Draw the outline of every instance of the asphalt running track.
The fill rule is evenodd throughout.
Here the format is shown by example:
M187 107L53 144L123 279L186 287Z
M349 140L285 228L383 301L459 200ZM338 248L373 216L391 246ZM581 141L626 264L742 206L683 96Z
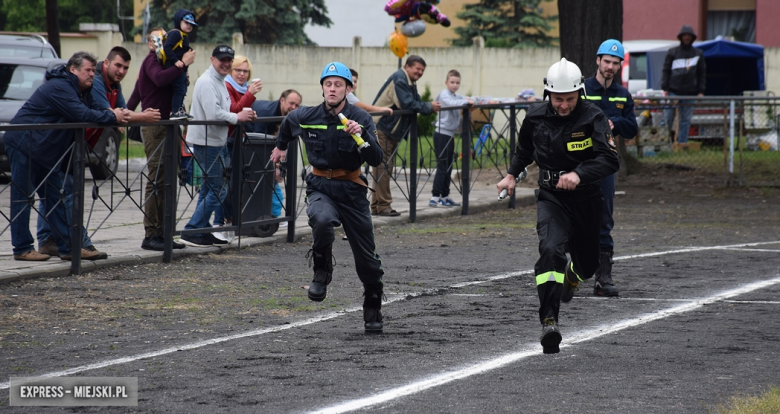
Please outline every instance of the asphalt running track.
M361 313L359 308L324 314L297 322L50 372L41 376L139 376L139 409L152 412L316 412L321 413L378 412L708 412L710 406L736 393L756 393L770 385L780 384L780 296L780 241L697 247L615 257L620 266L656 268L668 265L669 261L688 263L688 273L669 280L633 281L647 292L615 299L593 298L586 288L561 309L562 353L544 356L538 343L539 325L535 322L538 303L531 281L532 270L513 272L462 282L420 293L390 292L384 311L388 316L385 335L367 335L356 331L354 320ZM44 412L45 408L9 407L9 412ZM448 335L426 334L446 330ZM0 389L8 390L9 382L3 382Z

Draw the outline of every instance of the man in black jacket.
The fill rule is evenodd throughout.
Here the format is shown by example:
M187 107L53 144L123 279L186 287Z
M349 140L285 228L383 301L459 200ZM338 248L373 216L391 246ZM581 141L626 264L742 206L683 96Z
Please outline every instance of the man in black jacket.
M667 96L682 95L691 95L703 96L706 88L706 65L703 51L693 47L692 43L696 40L696 35L692 27L685 24L678 35L681 45L669 50L665 58L662 74L662 82L661 87ZM680 101L678 127L676 128L677 142L683 144L687 143L688 137L688 131L694 108L692 101ZM665 109L664 114L666 125L671 129L674 125L675 109Z
M401 214L392 208L392 195L390 191L390 182L394 168L396 151L401 141L405 136L415 116L393 114L375 118L378 142L384 152L384 158L381 165L372 169L376 183L371 202L371 214L381 216L398 216ZM424 74L426 64L422 57L415 55L409 55L403 68L396 71L389 77L380 89L373 103L374 106L388 107L394 110L414 110L420 114L427 115L440 110L441 106L440 102L423 102L419 94L416 83Z
M599 266L599 245L603 198L599 181L615 173L619 167L615 143L607 118L601 109L580 96L585 92L580 68L564 59L549 68L545 82L545 96L548 100L531 106L520 128L518 141L507 176L496 185L499 193L505 188L511 196L515 186L515 179L531 162L536 162L540 169L539 188L536 192L537 208L537 229L540 257L535 265L535 278L540 302L539 317L544 330L540 339L544 353L558 353L562 337L557 325L560 302L569 302L580 282L591 277ZM567 260L566 251L570 252L571 260Z

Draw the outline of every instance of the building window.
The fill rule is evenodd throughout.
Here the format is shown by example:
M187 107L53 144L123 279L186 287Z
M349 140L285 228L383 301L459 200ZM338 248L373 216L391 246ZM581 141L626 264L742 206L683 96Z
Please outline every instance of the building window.
M754 9L749 11L708 11L707 16L707 39L712 40L718 36L731 37L737 41L755 43L756 24L755 13Z

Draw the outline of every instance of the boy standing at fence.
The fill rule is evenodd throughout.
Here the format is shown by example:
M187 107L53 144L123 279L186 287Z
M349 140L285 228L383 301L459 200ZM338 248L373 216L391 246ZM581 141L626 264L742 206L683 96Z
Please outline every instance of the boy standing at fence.
M182 60L185 53L191 50L189 43L188 35L198 25L195 21L193 13L186 9L179 9L174 16L174 29L168 32L160 55L160 59L162 64L165 69L176 66L182 70L181 74L172 84L174 90L171 107L173 112L169 119L173 120L193 119L186 111L184 107L184 99L187 89L187 66Z
M441 103L442 109L438 114L433 137L434 147L437 165L432 192L432 196L429 202L430 207L454 207L462 205L449 198L451 172L454 155L454 136L460 127L462 110L446 110L446 107L469 105L473 105L474 101L470 98L457 94L461 83L461 77L459 72L455 69L448 71L445 82L446 88L440 92L435 100Z

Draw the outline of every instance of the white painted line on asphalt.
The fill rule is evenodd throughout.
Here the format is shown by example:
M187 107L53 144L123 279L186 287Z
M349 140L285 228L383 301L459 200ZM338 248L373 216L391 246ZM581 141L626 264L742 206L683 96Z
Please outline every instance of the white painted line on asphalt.
M780 253L780 249L762 249L742 248L722 248L722 250L744 251L757 252L767 252Z
M572 299L577 300L593 300L601 302L608 303L613 300L616 301L641 301L664 302L688 302L692 300L691 298L655 298L621 297L612 297L590 296L576 296Z
M724 300L723 302L727 303L744 304L771 304L780 305L780 301L749 301L729 300Z
M234 340L287 330L336 318L345 314L362 310L356 307L337 312L330 313L312 318L279 326L254 330L238 334L191 343L121 358L113 359L54 372L39 375L39 377L47 378L71 375L86 371L103 368L110 366L123 364L173 353L180 351L196 349L211 345ZM747 243L743 244L724 246L698 247L660 252L642 254L615 258L615 260L621 260L688 252L736 247L753 246L769 244L778 244L780 241L769 242ZM527 270L496 275L480 281L468 282L451 285L450 288L454 288L477 284L529 274L533 274L533 270ZM417 297L425 292L405 294L392 298L388 298L387 304L403 300L408 297ZM10 381L0 383L0 389L9 389Z
M757 246L771 244L780 244L780 241L771 241L769 242L759 242L720 246L715 246L695 247L657 252L625 256L613 257L613 260L625 260L659 256L671 254L687 253L691 252L711 250L734 249L742 247ZM498 280L510 278L528 274L533 274L534 270L528 270L524 271L511 272L492 276L482 280L458 283L450 286L450 288L458 288L487 283Z
M731 245L700 247L695 247L673 250L658 252L624 256L617 257L613 257L613 260L626 260L630 259L651 257L665 255L669 254L684 253L711 250L720 250L725 249L745 247L766 245L775 244L780 244L780 241L772 241L768 242L764 242L746 243Z
M121 358L113 359L63 370L42 374L37 377L48 378L66 376L75 374L86 371L103 368L110 366L123 364L145 359L152 358L173 353L180 351L196 349L211 345L234 340L287 330L320 322L336 318L344 315L348 313L362 310L362 307L354 307L342 311L334 312L319 316L279 326L254 330L228 336L215 338L149 352ZM410 295L406 294L392 298L388 298L387 303L403 300ZM10 386L10 380L7 382L0 383L0 389L8 389Z
M344 402L339 404L312 412L319 414L333 414L344 413L384 403L458 380L501 368L528 357L543 354L538 344L533 350L529 349L509 354L481 363L472 365L458 370L452 371L396 388L388 390L372 396ZM705 305L774 285L780 283L780 277L764 281L756 282L709 297L691 301L685 304L629 319L621 322L603 326L578 333L561 345L561 348L568 347L623 330L697 309Z

